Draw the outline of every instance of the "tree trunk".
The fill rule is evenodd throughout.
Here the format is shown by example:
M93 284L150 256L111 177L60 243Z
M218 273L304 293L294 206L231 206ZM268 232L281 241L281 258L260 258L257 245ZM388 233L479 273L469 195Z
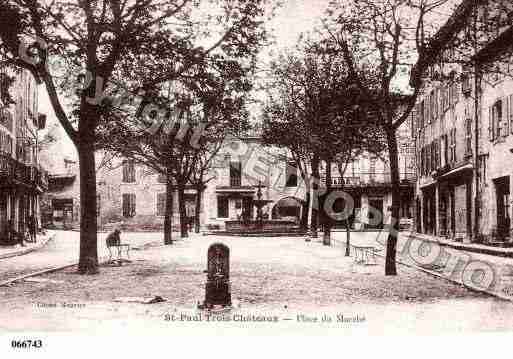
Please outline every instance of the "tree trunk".
M306 193L306 195L305 202L303 202L302 207L302 211L300 223L300 229L305 232L307 231L308 227L308 220L310 205L310 193L309 188Z
M331 245L331 229L332 221L331 212L329 208L325 208L325 203L331 191L331 183L332 179L331 170L331 160L327 159L326 162L326 179L325 177L326 193L322 197L322 207L321 211L323 219L324 232L323 233L323 245L327 246Z
M400 197L400 178L398 154L397 141L395 131L391 129L386 132L389 155L392 190L392 207L388 238L387 240L385 264L385 275L397 275L396 264L396 255L397 237L399 229L399 211L401 198Z
M320 177L319 172L319 160L317 156L314 156L312 160L312 183L311 185L312 191L311 199L312 203L311 218L310 224L311 222L311 231L310 236L313 238L318 238L318 220L319 198L318 193Z
M166 200L165 207L164 230L164 245L173 245L172 232L172 227L173 205L173 189L172 178L168 172L166 179Z
M202 187L198 187L197 190L196 200L195 213L195 219L194 217L195 225L195 233L200 233L200 215L201 203L201 198L203 191Z
M180 226L180 234L181 238L187 238L188 236L188 228L186 208L185 197L185 184L183 183L178 183L177 187L178 191L179 210Z
M350 256L350 234L351 232L349 226L350 226L350 222L348 218L345 219L346 231L346 243L345 256L348 257Z
M99 273L98 266L97 235L97 220L96 175L94 147L92 141L85 141L77 147L79 157L80 179L80 207L81 211L80 216L80 249L78 270L80 274L95 274Z

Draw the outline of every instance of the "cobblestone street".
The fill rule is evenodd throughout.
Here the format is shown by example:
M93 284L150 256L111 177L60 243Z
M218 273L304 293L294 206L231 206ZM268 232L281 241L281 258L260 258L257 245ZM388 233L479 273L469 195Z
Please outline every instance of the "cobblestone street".
M134 328L144 324L145 328L161 328L166 325L187 330L188 320L169 323L164 320L166 314L173 313L179 318L184 315L194 318L196 304L204 298L206 255L208 245L220 241L230 246L233 312L248 315L276 316L278 320L276 327L303 330L305 325L317 325L324 314L335 318L342 313L346 318L365 317L364 322L345 326L372 332L397 329L422 331L493 330L509 328L513 325L513 307L510 302L498 299L402 265L398 266L398 277L383 276L383 262L380 258L375 266L363 266L354 263L353 257L344 257L344 248L338 240L332 247L323 246L320 242L305 242L303 238L247 238L208 236L193 236L169 246L154 246L132 253L133 263L119 267L102 266L99 276L79 276L74 267L42 276L50 281L39 283L18 282L12 286L1 288L0 330L26 329L45 330ZM39 252L0 262L2 271L23 271L24 265L32 270L52 265L73 261L77 255L78 233L58 232L53 244ZM119 297L144 297L157 295L166 298L167 302L151 305L115 302ZM123 240L130 243L149 243L161 240L161 234L123 234ZM367 243L373 239L370 233L353 233L354 243ZM449 306L451 310L450 320L444 320ZM102 242L99 253L105 254ZM242 323L231 323L236 327Z

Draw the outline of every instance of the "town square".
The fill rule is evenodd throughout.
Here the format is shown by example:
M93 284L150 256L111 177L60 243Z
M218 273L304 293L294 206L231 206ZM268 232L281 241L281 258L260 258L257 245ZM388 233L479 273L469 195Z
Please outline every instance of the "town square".
M327 1L291 0L186 0L64 1L4 0L0 2L0 333L23 331L105 333L147 330L211 331L274 333L316 332L429 334L510 331L513 326L513 7L511 0L349 0Z

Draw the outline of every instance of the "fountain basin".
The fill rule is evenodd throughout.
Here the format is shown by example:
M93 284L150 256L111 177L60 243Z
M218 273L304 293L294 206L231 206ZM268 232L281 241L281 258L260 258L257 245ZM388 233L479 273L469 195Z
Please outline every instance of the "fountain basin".
M281 220L277 219L271 220L233 220L225 222L225 230L223 231L210 232L209 234L243 236L299 236L307 234L302 230L297 222L288 220Z

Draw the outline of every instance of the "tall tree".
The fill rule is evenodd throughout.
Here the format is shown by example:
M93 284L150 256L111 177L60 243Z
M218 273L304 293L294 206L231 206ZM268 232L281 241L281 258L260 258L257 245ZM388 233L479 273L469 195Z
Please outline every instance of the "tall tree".
M112 121L104 129L102 146L109 151L123 157L132 159L138 163L150 168L166 177L166 209L164 225L164 244L172 244L171 230L173 194L176 190L178 197L181 238L188 236L188 228L185 197L186 185L193 185L202 188L206 179L202 177L208 172L216 152L226 135L235 131L247 120L244 106L246 93L251 87L250 72L244 71L227 73L222 66L216 70L210 68L210 72L218 75L173 84L153 91L152 101L161 105L146 115L142 112L113 110L110 115ZM201 174L202 178L198 178L196 174ZM157 109L162 109L160 116Z
M382 128L386 136L391 174L392 190L392 200L391 221L386 247L385 275L396 275L396 249L399 226L400 192L400 180L397 139L396 134L398 128L409 118L424 84L426 72L454 40L457 34L464 29L477 6L484 1L478 0L462 0L454 11L454 0L352 0L341 2L332 2L325 25L328 39L337 46L362 97L366 99L366 110L371 120ZM409 80L410 88L405 92L397 82L402 76Z
M111 106L104 103L106 88L113 83L122 83L129 94L137 94L159 84L185 77L194 77L204 65L205 61L217 61L229 66L230 60L245 59L251 61L251 56L258 51L265 34L262 25L265 1L225 1L202 3L191 0L136 0L132 1L106 0L101 1L61 0L50 1L24 0L5 0L0 4L0 18L5 19L15 14L18 20L3 25L0 34L2 42L1 53L7 62L29 70L44 84L57 118L77 149L80 163L80 192L81 204L79 273L98 273L95 150L97 143L97 129L101 122L107 121ZM195 10L207 10L218 15L202 19L194 19ZM65 76L59 78L52 72L53 64L64 68ZM81 88L77 90L74 81L82 79Z
M312 193L313 201L312 216L316 216L316 210L320 210L324 229L323 244L330 245L330 234L334 213L325 210L325 199L331 194L332 180L332 166L335 160L349 162L353 160L352 156L360 151L379 152L383 138L373 125L362 126L365 121L366 113L360 110L352 80L342 57L326 42L308 40L298 49L302 50L297 55L287 54L280 57L272 66L271 92L269 90L269 104L265 112L267 142L288 148L295 156L309 159L313 178ZM319 160L325 163L324 187L321 194L319 190ZM282 127L281 132L276 127ZM288 135L282 133L290 131Z

